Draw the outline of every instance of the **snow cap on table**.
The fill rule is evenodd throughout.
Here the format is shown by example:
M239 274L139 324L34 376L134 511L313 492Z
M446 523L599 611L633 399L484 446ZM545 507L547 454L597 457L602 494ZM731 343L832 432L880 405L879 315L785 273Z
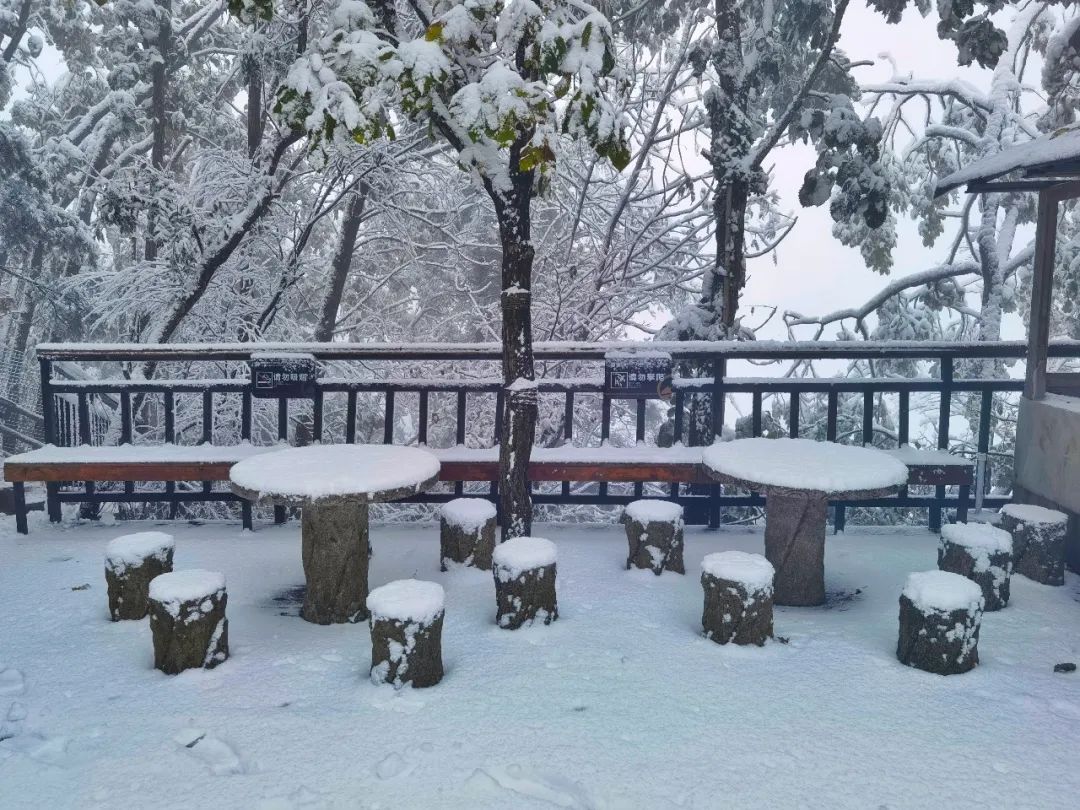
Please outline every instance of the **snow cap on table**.
M671 501L656 499L642 499L629 503L624 510L624 515L635 521L645 524L649 522L681 522L683 517L683 507Z
M493 563L497 573L505 574L513 580L524 572L556 564L557 559L557 550L555 544L545 538L523 536L510 539L496 547L493 554Z
M172 604L189 603L212 596L225 589L226 583L224 573L199 569L189 569L162 574L151 580L149 587L149 596L151 600L164 604Z
M415 447L396 445L359 445L339 444L288 448L242 461L231 468L230 479L237 486L266 498L281 497L298 498L312 501L349 496L363 497L393 490L416 490L439 474L440 462L431 452Z
M981 523L959 523L944 525L941 530L941 537L945 540L956 545L971 549L976 549L990 553L1007 552L1012 552L1012 537L1008 532L990 525Z
M404 622L414 622L427 625L432 623L444 612L445 602L445 593L443 587L437 583L412 579L405 579L390 582L371 591L366 599L366 605L373 618L389 619Z
M111 540L106 547L106 563L113 569L121 569L142 564L149 557L163 557L175 546L174 537L164 532L148 531L124 535Z
M762 555L735 550L706 554L701 563L702 571L710 576L720 579L741 583L750 591L759 591L772 588L775 572L773 565Z
M1005 505L999 510L1000 514L1008 516L1025 523L1044 525L1066 524L1069 518L1065 513L1055 510L1031 504L1010 503Z
M958 574L936 570L910 573L902 592L921 612L950 612L958 610L981 611L985 603L982 591L978 584Z
M705 448L702 459L705 466L725 475L766 486L828 493L851 492L885 489L906 484L908 477L908 468L904 463L885 452L874 448L802 439L780 438L772 439L759 437L720 443Z
M489 520L496 517L497 511L495 505L489 500L482 498L457 498L445 503L440 510L441 517L446 523L467 531L474 531L480 528Z

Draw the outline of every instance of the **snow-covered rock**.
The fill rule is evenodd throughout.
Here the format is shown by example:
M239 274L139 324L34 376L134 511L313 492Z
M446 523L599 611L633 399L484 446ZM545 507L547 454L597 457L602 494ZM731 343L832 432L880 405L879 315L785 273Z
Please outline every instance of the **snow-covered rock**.
M443 520L450 524L467 531L475 531L482 527L487 521L496 517L497 511L495 505L489 500L482 498L457 498L446 503L441 507L440 514Z
M366 604L374 619L386 619L404 622L414 622L424 625L431 624L445 609L445 593L443 587L437 583L412 579L405 579L391 582L372 590L367 597Z
M1052 525L1064 524L1068 522L1068 516L1063 512L1031 504L1010 503L1005 505L999 510L1001 515L1006 515L1024 523Z
M190 569L163 574L153 579L150 584L149 593L151 600L166 605L178 605L192 602L212 596L225 589L226 583L224 573L199 569Z
M651 522L669 522L681 524L683 517L683 507L675 502L657 499L640 499L627 505L624 511L626 517L644 524Z
M106 564L116 572L121 573L128 567L139 566L149 557L164 559L175 546L173 536L162 532L150 531L124 535L109 542L106 547Z
M707 554L703 559L701 566L703 572L718 579L741 583L751 592L772 589L775 570L771 563L762 555L735 550Z
M982 591L976 583L960 575L948 572L934 570L911 573L908 577L902 592L922 613L936 612L946 613L958 610L981 611L983 607L983 598Z
M982 523L958 523L944 525L941 530L942 538L956 545L989 554L1012 551L1012 538L1008 532L990 525Z
M501 578L515 579L524 572L556 564L557 558L556 545L549 540L537 537L516 537L497 546L493 555L493 561L496 572Z

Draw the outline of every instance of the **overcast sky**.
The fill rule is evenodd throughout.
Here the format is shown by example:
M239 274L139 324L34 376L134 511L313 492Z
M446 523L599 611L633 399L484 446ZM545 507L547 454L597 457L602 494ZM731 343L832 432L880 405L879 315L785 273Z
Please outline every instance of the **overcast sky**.
M796 197L804 175L816 159L812 148L799 146L783 149L775 163L776 186L788 208L800 218L791 235L778 248L775 264L771 256L750 261L748 284L742 299L746 323L757 325L768 310L758 310L751 316L750 305L774 305L808 314L822 314L846 307L859 305L891 280L867 269L857 249L845 247L831 236L832 223L827 204L818 208L801 208ZM912 73L917 77L939 79L958 76L981 88L988 87L989 70L958 67L954 43L939 41L936 32L936 14L925 20L910 8L900 25L888 25L882 16L858 2L852 4L846 16L840 45L852 60L874 59L876 66L859 68L857 75L864 82L884 81L893 76L893 66L879 54L891 53L901 74ZM949 243L948 230L933 249L924 248L913 221L903 218L899 223L893 278L938 265ZM1003 338L1024 338L1024 327L1017 316L1007 317ZM786 332L778 316L758 335L762 338L786 338ZM830 326L822 337L833 338L838 330ZM800 334L812 338L812 330L806 327Z

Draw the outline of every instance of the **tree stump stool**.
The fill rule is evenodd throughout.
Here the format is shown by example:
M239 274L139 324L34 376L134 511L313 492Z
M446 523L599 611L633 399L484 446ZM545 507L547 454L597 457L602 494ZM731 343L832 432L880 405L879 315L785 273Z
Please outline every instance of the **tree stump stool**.
M534 537L517 537L500 544L493 553L493 568L497 605L497 625L512 630L539 620L548 625L558 618L556 591L556 546L548 540Z
M441 645L445 598L443 588L437 583L409 579L391 582L370 592L365 603L371 615L372 662L369 677L376 684L392 684L397 690L406 684L416 687L430 687L440 682L444 674Z
M1064 578L1068 516L1062 512L1030 504L1008 504L1000 509L1001 527L1012 536L1014 571L1042 584L1059 586L1064 584Z
M683 507L677 503L654 499L644 499L632 502L625 509L622 519L625 527L629 548L626 568L651 569L656 576L667 570L685 575L683 555L684 544L683 529Z
M945 675L967 672L978 664L978 638L984 603L981 588L973 581L958 574L942 571L928 571L910 574L900 597L899 630L897 658L903 664L929 672Z
M985 611L997 611L1006 606L1010 596L1010 580L1012 569L1012 540L1009 533L987 524L951 524L942 527L941 540L938 552L938 566L940 570L958 574L971 580L980 586L985 600Z
M497 510L493 503L483 498L457 498L442 505L440 522L441 570L446 571L449 563L456 563L484 570L491 570L495 539Z
M721 644L756 645L761 646L773 636L773 582L775 570L764 556L737 551L727 551L707 555L703 560L701 581L704 592L704 606L702 622L705 637Z
M172 571L175 544L172 536L161 532L142 532L122 536L110 541L106 547L105 570L110 615L113 621L143 619L149 612L149 583L157 576Z
M175 674L190 668L213 668L228 659L228 622L226 616L227 597L224 574L196 569L162 574L152 581L149 588L150 618L156 668L168 674Z

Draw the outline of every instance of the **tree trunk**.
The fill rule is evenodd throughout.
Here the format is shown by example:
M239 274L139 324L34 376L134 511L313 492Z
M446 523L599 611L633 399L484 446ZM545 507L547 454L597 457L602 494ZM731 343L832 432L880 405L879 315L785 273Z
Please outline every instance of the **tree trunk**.
M260 63L253 57L245 63L247 75L247 105L246 114L248 158L253 158L261 143L263 135L262 73Z
M158 0L159 25L155 45L157 56L151 67L151 114L153 122L151 164L157 172L164 167L167 132L168 127L166 106L169 48L172 35L171 22L172 15L171 0ZM144 244L144 257L147 262L156 261L158 254L158 245L154 234L155 223L152 211L148 217L146 234Z
M342 221L340 240L331 265L331 272L327 292L322 305L319 321L312 338L318 342L330 342L334 336L338 313L346 284L350 271L359 228L362 220L370 187L362 182L355 193L350 196Z
M501 540L531 534L532 502L528 468L534 441L537 417L537 390L535 380L531 319L531 286L534 251L530 237L533 173L517 170L520 148L516 145L509 154L511 185L509 189L498 189L488 184L499 225L502 251L502 320L504 404L500 437L500 504L502 512Z

